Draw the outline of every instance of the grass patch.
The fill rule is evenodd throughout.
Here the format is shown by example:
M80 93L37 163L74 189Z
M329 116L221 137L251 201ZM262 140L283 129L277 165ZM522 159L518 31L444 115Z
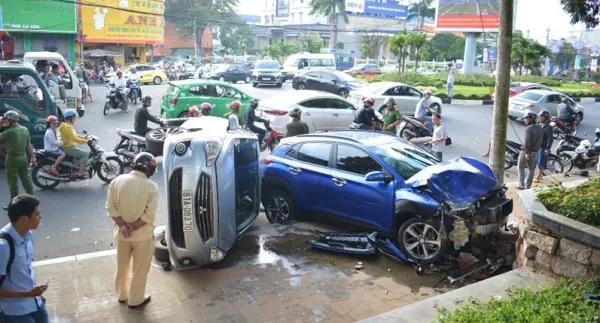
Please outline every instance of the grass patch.
M583 297L582 292L600 294L600 276L593 281L589 282L570 280L563 280L553 283L537 292L520 287L511 289L507 292L511 298L503 301L493 298L485 303L475 299L469 299L470 304L461 306L451 311L441 308L438 317L438 321L444 323L467 323L492 322L496 323L521 322L600 322L600 302L590 302Z
M566 189L559 184L555 184L536 190L536 197L548 210L587 224L600 228L600 177L595 177L574 188Z

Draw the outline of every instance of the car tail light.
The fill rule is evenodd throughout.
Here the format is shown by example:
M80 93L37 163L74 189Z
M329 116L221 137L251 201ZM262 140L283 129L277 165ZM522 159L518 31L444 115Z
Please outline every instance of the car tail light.
M272 159L268 158L264 158L263 161L264 164L267 165L271 163L272 163Z
M513 96L517 94L518 93L512 90L509 90L509 96Z
M532 104L527 107L527 108L533 110L535 107L536 106Z
M177 104L178 100L177 98L174 98L170 100L170 105L174 106L175 105Z
M283 110L263 110L263 111L265 114L281 116L288 114L288 112Z

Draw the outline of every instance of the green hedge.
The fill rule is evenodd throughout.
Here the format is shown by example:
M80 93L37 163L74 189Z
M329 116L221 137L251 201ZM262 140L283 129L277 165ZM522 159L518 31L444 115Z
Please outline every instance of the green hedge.
M565 189L559 184L552 185L536 191L536 197L545 207L553 212L560 214L578 221L584 223L600 228L600 193L600 177L596 177L572 189Z
M504 300L493 298L484 303L476 299L470 298L469 302L451 311L441 308L438 317L438 322L445 323L475 323L486 322L501 323L524 322L600 322L600 302L587 301L581 293L600 293L600 277L591 282L584 282L577 280L561 280L535 292L522 287L513 288L508 291L510 299Z
M392 73L386 73L369 79L369 82L378 82L382 81L401 82L415 86L442 87L446 85L448 73L441 73L430 75L426 75L413 72L405 72L401 73L397 72ZM455 85L487 87L495 87L495 82L494 77L488 74L471 74L465 75L460 73L456 73L455 78ZM560 87L561 83L559 79L546 77L526 76L511 76L511 82L527 82L538 83L553 87Z

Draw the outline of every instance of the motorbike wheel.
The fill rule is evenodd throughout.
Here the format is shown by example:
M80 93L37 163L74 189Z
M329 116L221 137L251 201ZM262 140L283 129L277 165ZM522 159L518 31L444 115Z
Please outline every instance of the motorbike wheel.
M107 115L110 108L110 106L108 102L106 103L105 104L103 111L104 116L108 116Z
M551 174L558 174L563 173L564 169L564 167L559 157L554 155L550 155L552 156L548 156L548 158L547 171Z
M127 144L122 144L115 149L115 151L117 151L121 149L125 149L135 154L136 155L144 151L143 149L136 145L132 145L130 149ZM124 156L120 155L120 157L126 167L132 164L133 160L134 159Z
M562 153L558 156L560 162L563 166L563 170L566 172L570 172L572 169L574 165L574 160L568 154Z
M513 164L513 159L510 153L506 152L505 154L504 165L504 169L507 170L511 168L512 168Z
M138 95L136 94L133 100L134 106L137 105Z
M97 173L99 178L104 182L109 183L113 180L118 176L124 174L124 165L122 161L117 157L109 157L106 159L107 163L99 163L97 166Z
M39 164L33 167L31 175L32 181L36 186L42 189L53 189L59 185L61 181L55 181L41 177L39 172L46 173L50 170L51 166L52 165L46 164L43 165Z

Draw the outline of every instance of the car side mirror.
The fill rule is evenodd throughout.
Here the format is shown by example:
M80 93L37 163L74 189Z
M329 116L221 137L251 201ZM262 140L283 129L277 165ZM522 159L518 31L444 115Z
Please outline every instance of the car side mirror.
M282 66L278 69L283 70L283 66Z
M64 85L60 85L59 88L59 96L61 100L65 100L67 99L67 95L65 86Z
M38 101L43 101L43 94L41 89L37 88L36 91L36 97Z
M370 182L384 182L388 183L392 180L391 176L387 175L384 173L380 171L374 171L365 175L365 181Z
M333 85L334 84L337 84L337 80L332 80Z

